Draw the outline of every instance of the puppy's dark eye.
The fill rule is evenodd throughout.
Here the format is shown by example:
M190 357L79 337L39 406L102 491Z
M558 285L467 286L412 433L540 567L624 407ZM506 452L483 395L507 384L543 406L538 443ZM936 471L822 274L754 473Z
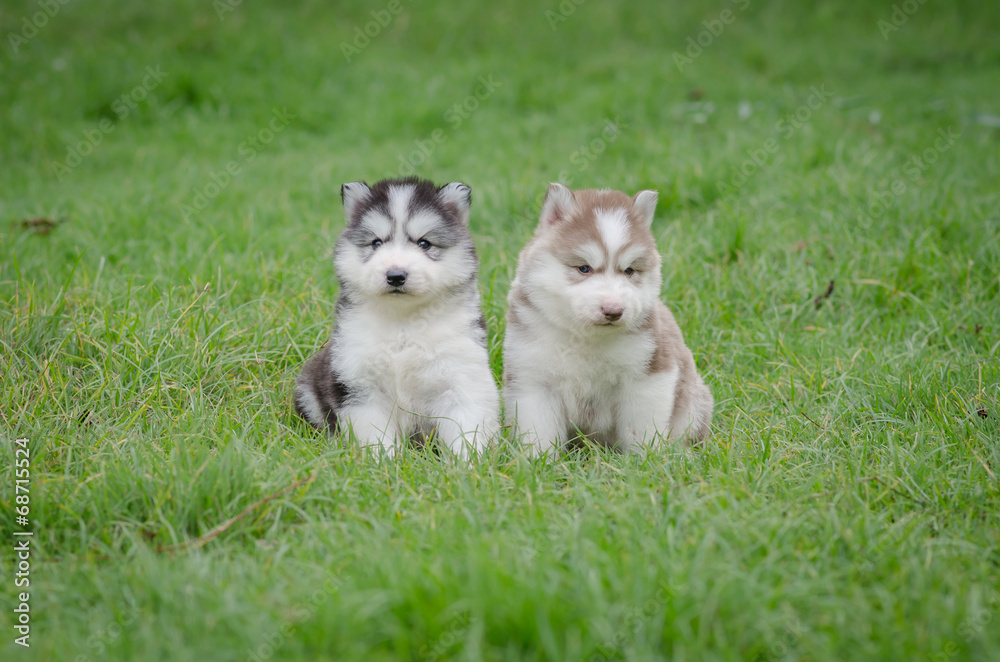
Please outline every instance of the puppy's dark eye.
M376 240L373 240L371 245L373 249L377 249L379 247L383 244L382 240L378 239L374 239Z
M431 248L432 244L428 240L424 239L417 240L417 246L426 251Z
M632 276L635 272L634 268L629 267L625 269L623 273L627 276Z
M577 266L578 271L583 274L587 274L591 273L592 269L589 265L582 265L578 267Z

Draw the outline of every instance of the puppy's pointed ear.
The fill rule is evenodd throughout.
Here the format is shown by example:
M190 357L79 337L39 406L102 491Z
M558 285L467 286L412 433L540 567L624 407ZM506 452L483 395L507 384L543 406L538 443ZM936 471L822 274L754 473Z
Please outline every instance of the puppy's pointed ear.
M346 220L350 223L353 218L354 212L358 204L366 199L371 193L369 186L364 182L344 183L341 188L341 192Z
M469 221L471 201L471 190L469 186L459 182L453 182L443 186L438 189L438 197L441 203L446 207L452 210L463 225L468 225Z
M575 208L575 198L573 192L565 186L559 183L550 183L543 204L541 212L540 223L545 226L554 224L566 219Z
M633 204L640 220L644 222L647 227L651 226L653 220L658 199L658 192L651 190L644 190L637 193L633 197Z

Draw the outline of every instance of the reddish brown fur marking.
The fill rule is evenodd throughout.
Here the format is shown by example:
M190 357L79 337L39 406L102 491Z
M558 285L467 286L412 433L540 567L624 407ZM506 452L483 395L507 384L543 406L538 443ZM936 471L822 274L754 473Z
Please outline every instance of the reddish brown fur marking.
M573 192L574 207L567 217L557 215L547 223L541 223L534 239L545 245L545 249L569 266L576 258L574 251L577 247L590 243L604 247L597 221L597 209L610 211L617 208L625 210L630 232L628 243L620 249L624 251L634 245L641 244L647 253L654 254L646 259L655 259L658 263L658 255L653 235L635 208L632 198L620 191L608 190L584 189ZM606 262L610 262L611 256L605 252Z

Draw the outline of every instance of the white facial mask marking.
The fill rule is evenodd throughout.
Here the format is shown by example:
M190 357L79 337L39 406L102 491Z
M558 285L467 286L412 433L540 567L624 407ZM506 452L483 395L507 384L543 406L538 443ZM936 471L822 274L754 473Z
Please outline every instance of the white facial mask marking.
M396 224L395 229L395 234L399 236L403 235L405 223L408 217L408 207L414 192L413 186L393 186L389 188L388 197L388 205L391 218L395 219Z
M630 230L625 209L618 209L606 210L600 209L596 210L597 227L609 255L613 256L624 246L628 243L630 236Z

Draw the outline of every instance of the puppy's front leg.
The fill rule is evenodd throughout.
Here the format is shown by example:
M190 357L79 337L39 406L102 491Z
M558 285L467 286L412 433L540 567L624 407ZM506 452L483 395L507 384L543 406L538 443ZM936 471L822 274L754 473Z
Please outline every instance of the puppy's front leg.
M529 456L536 457L554 448L566 431L566 422L562 412L561 404L555 395L553 389L547 389L540 385L532 385L527 387L521 387L516 390L508 390L505 403L508 420L516 423L516 429L522 436L522 443Z
M498 434L499 398L491 375L487 372L484 378L462 386L442 397L433 409L435 413L436 436L444 442L450 450L466 461L472 452L481 453Z
M671 370L651 374L621 391L619 405L618 440L624 452L638 453L649 447L658 446L669 434L679 371L675 368Z
M456 411L450 416L438 417L435 430L436 436L444 442L453 453L463 460L468 460L472 453L480 454L488 446L489 440L497 434L497 428L495 423L491 425L487 419L489 415L481 411Z
M357 439L360 446L368 452L390 458L394 456L396 451L399 432L395 412L395 407L376 402L369 402L357 405L349 405L340 412L340 416Z

